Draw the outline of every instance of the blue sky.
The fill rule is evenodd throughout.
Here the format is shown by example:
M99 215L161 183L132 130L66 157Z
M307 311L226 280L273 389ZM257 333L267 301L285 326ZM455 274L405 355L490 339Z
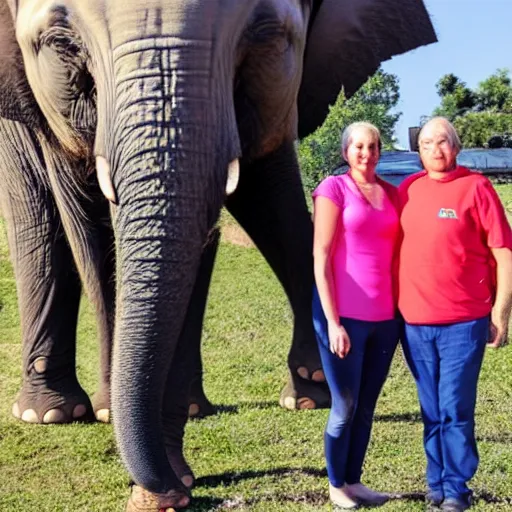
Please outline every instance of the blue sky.
M408 149L408 126L418 126L421 115L430 115L440 100L436 92L435 84L443 74L453 73L472 88L500 68L509 68L512 72L512 0L423 0L431 16L438 38L438 42L396 57L382 64L384 71L396 74L399 78L401 99L397 109L403 113L397 126L396 135L400 145Z

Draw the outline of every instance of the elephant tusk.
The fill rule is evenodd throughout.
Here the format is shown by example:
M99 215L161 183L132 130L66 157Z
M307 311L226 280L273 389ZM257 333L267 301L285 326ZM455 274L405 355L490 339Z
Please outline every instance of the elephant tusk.
M239 160L235 159L229 164L228 169L228 173L226 185L226 194L231 195L235 191L239 181L240 167Z
M117 199L115 191L112 183L110 170L110 166L104 157L98 156L96 159L96 166L97 178L102 192L107 199L114 204L117 204Z

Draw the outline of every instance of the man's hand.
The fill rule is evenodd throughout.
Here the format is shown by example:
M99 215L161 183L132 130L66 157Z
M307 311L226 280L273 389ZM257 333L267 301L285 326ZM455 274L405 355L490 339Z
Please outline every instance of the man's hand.
M493 312L492 316L491 314L490 338L487 345L491 348L499 348L504 346L508 344L508 319L501 318Z

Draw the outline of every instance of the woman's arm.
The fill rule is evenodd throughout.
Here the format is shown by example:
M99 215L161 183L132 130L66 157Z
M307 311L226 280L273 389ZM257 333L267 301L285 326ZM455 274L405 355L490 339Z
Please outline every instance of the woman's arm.
M508 248L491 248L491 251L496 261L497 282L496 297L492 312L491 319L492 323L491 330L492 334L489 342L489 346L496 348L507 344L508 328L512 306L512 251Z
M321 196L316 196L314 207L314 240L313 249L315 282L317 287L322 307L328 323L329 337L331 351L335 353L340 357L344 357L350 349L350 343L347 333L340 324L335 300L336 294L331 262L331 252L341 209L328 198Z

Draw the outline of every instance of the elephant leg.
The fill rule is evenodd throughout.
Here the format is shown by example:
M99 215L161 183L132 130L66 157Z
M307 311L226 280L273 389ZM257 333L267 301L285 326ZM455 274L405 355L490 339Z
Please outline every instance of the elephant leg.
M227 208L248 234L262 253L280 281L288 297L294 316L293 339L288 357L289 381L281 394L280 404L286 408L295 409L325 407L330 404L330 397L323 373L312 324L312 299L313 277L312 244L312 224L305 200L295 150L292 143L286 143L275 152L250 164L245 164L240 174L240 182L234 194L229 197L226 203Z
M200 350L201 333L205 308L209 285L219 241L220 233L218 229L214 229L211 233L203 251L197 277L188 307L187 312L167 381L164 396L163 416L164 436L169 463L177 476L187 488L192 488L194 481L194 475L183 454L183 439L185 426L189 415L192 404L197 405L201 415L212 414L216 411L204 395L202 383L202 368ZM191 395L192 390L197 394Z
M0 173L2 173L1 202L3 214L7 224L9 248L16 279L22 336L22 362L23 384L13 408L14 416L24 421L34 423L60 423L91 418L91 404L87 395L78 382L75 371L76 331L81 288L79 279L70 250L63 232L53 197L47 185L46 170L36 140L25 126L0 119Z
M96 176L93 176L87 188L87 197L90 198L84 209L94 229L95 245L96 250L95 255L101 263L99 273L98 293L101 297L91 297L96 313L98 336L100 349L99 385L98 389L92 398L92 403L95 416L98 421L105 422L110 422L110 406L111 361L115 311L115 265L114 236L111 219L109 203L103 195L97 182Z
M203 387L203 368L200 348L204 316L212 273L220 237L220 231L216 229L211 232L207 244L204 248L198 275L181 336L186 340L193 351L192 356L193 365L191 386L189 397L189 406L188 413L190 418L199 418L215 414L215 409L206 396Z

